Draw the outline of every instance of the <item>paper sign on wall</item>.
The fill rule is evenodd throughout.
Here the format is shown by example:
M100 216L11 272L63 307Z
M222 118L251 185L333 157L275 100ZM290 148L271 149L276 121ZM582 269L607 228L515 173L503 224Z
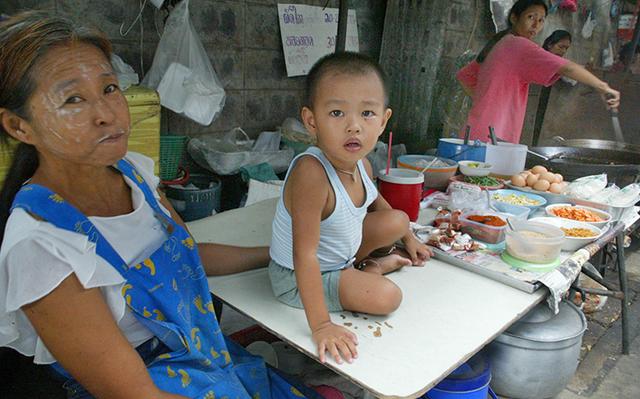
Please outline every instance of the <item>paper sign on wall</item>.
M337 8L325 8L313 6L294 4L278 4L279 21L287 73L288 77L306 75L315 62L323 56L335 51L336 40L339 12ZM356 12L355 10L349 10L348 15L347 34L345 47L347 51L358 51L359 47Z

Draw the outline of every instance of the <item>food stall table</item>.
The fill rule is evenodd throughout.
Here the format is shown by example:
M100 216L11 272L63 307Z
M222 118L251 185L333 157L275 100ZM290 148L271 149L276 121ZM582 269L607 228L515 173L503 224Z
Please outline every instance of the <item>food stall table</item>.
M357 334L359 341L358 349L359 357L354 363L339 365L330 359L327 366L378 398L415 398L422 395L546 297L546 290L542 289L530 294L435 259L420 267L407 267L388 275L403 291L403 301L399 309L386 318L348 312L331 313L332 320ZM313 359L318 359L303 310L292 308L277 301L271 290L267 270L263 268L233 275L209 278L210 289L224 302ZM225 212L212 217L188 223L188 227L198 242L212 242L245 246L268 245L271 237L271 223L275 210L275 200L267 200L248 207Z

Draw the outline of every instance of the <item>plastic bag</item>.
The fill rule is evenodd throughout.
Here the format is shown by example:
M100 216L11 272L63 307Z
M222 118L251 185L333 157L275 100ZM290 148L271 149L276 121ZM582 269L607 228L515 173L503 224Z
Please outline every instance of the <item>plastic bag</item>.
M265 142L273 144L273 132L263 132L261 136L265 133L270 137L266 139L258 138L257 142L261 142L259 151L254 150L254 143L241 128L234 128L223 136L215 135L205 135L191 139L188 144L188 151L192 158L201 166L220 175L228 175L237 173L242 166L259 164L264 162L269 163L276 173L285 172L294 156L293 149L286 147L282 149L273 149L268 145L264 146Z
M189 15L189 0L183 0L171 11L154 57L154 61L150 70L143 80L142 84L158 91L162 105L199 123L206 126L210 124L223 108L225 100L225 92L217 77L206 52L191 22Z
M562 194L581 199L588 199L603 189L607 186L607 175L603 173L604 174L581 177L572 182L563 190Z
M111 55L111 64L116 74L120 88L123 91L130 87L131 85L135 85L139 83L139 79L138 75L131 66L126 63L118 56L113 52Z
M616 192L607 198L608 204L618 207L628 207L632 206L640 200L640 184L634 183L630 184Z
M380 141L379 140L373 150L366 156L372 166L373 172L374 177L378 177L381 170L385 170L387 165L388 151L388 145ZM392 145L392 154L391 167L395 167L394 166L398 157L407 153L406 148L404 144L400 144L396 145Z
M489 210L489 197L487 193L478 186L462 182L452 182L448 185L447 192L449 196L449 210L460 210L471 209L479 211Z

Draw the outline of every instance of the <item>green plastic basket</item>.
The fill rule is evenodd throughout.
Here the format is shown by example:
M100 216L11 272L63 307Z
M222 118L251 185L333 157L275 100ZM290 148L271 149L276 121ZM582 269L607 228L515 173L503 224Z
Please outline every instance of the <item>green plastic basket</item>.
M160 180L172 180L176 178L179 170L178 167L180 166L188 137L187 136L169 135L162 135L160 138Z

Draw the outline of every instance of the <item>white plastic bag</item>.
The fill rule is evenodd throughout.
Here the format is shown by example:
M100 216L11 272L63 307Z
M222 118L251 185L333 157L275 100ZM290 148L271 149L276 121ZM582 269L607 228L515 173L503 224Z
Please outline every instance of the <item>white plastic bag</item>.
M272 140L257 140L262 142L258 151L254 151L254 143L241 128L235 128L221 137L217 135L203 135L189 140L188 151L192 158L201 166L220 175L228 175L237 173L242 166L255 165L265 162L269 163L276 173L285 172L294 156L294 150L287 147L280 149L268 149L272 147L262 145ZM262 132L270 134L273 132Z
M132 67L122 60L119 56L112 52L111 57L111 64L116 74L120 88L123 91L130 87L131 85L135 85L139 83L139 77Z
M376 178L380 175L380 171L384 171L387 165L388 151L388 144L378 141L375 146L373 151L366 155L372 166L373 174ZM396 145L392 145L392 151L391 168L395 165L398 157L407 153L406 148L404 144L398 144Z
M562 194L572 197L582 199L589 199L595 194L604 189L607 185L607 175L603 173L599 175L586 176L575 180L568 185L563 191Z
M172 11L168 18L150 70L143 80L142 85L158 90L162 105L199 123L206 126L210 124L223 108L225 100L225 92L217 77L206 52L191 22L189 15L189 0L183 0Z
M632 206L640 200L640 185L636 183L632 183L623 188L607 198L609 204L613 206L620 207L627 207Z

